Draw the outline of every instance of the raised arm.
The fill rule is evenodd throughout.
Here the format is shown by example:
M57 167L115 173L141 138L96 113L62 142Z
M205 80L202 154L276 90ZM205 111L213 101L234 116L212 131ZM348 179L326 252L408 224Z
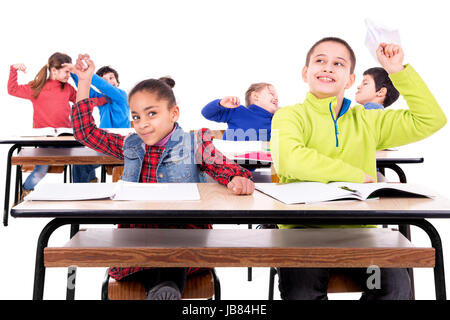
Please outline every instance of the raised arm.
M103 94L96 91L91 88L90 89L90 98L101 98L105 96ZM78 77L75 73L71 72L71 76L76 86L78 87Z
M377 55L380 63L387 71L394 85L406 101L409 109L399 110L389 110L379 113L368 113L367 118L368 122L373 124L377 137L377 149L382 149L394 147L411 143L425 138L433 134L445 125L447 121L445 114L424 82L414 69L409 65L403 66L403 51L398 45L381 44L377 51Z
M76 139L85 145L97 151L108 154L120 159L123 159L123 145L124 137L120 135L109 133L106 131L96 127L92 114L93 103L92 99L89 99L89 91L91 83L91 78L95 68L93 61L89 57L88 55L79 55L76 65L76 69L79 80L76 102L72 110L72 124L74 131L74 135ZM88 65L86 70L81 60L85 60Z
M219 122L228 122L235 108L240 106L239 99L236 97L226 97L223 99L218 99L210 102L203 108L201 112L204 117L209 120Z
M26 73L26 66L23 64L15 64L10 66L10 72L8 82L8 94L9 94L16 97L27 99L31 99L32 97L33 92L30 86L31 85L19 85L18 82L18 70L23 72Z

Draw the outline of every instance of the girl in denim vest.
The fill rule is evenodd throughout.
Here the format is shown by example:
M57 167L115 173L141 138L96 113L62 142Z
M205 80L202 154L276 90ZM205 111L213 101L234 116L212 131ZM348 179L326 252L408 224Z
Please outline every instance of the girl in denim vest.
M79 55L76 64L76 69L79 80L76 104L73 109L72 118L75 138L92 149L124 160L123 180L134 182L205 182L205 172L218 182L228 187L230 191L236 194L252 194L254 190L250 172L228 160L213 147L211 133L206 128L194 133L184 132L178 124L179 110L172 89L175 83L172 79L166 78L145 80L137 84L128 95L129 104L136 134L127 137L110 133L96 127L92 114L92 106L89 97L90 82L95 69L93 61L86 55ZM110 276L117 280L128 279L138 280L144 285L148 299L181 299L187 274L197 271L190 268L124 268L112 267L109 271ZM119 227L148 228L211 228L210 225L176 225L119 225Z

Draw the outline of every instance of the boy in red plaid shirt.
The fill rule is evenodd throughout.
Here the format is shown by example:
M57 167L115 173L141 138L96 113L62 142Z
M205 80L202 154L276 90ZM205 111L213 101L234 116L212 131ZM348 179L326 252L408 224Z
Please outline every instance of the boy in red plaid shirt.
M79 55L76 64L76 68L79 81L76 104L71 112L75 138L92 149L124 160L124 172L122 179L128 181L153 183L158 182L205 182L204 172L218 182L226 186L232 192L238 195L248 195L253 193L254 187L250 172L225 158L221 153L214 148L209 130L203 129L195 133L185 133L177 123L179 112L172 89L174 81L168 78L144 80L135 86L129 94L128 99L136 133L127 137L110 133L96 127L92 114L92 104L89 98L89 90L95 67L93 62L88 55ZM122 268L112 267L108 273L117 280L134 279L140 281L145 287L148 299L181 299L187 274L193 271L187 268ZM129 225L118 227L208 228L212 226L179 225L175 226L161 225Z

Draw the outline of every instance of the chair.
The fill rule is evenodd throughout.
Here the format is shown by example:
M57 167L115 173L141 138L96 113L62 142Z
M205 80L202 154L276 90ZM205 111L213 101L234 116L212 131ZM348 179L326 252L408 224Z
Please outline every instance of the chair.
M214 269L206 269L188 276L183 294L181 299L206 299L210 300L214 297L215 300L220 300L220 283ZM142 284L136 281L117 281L111 278L107 272L102 285L101 300L145 300L146 296L144 288Z
M206 269L190 275L187 278L186 284L182 299L207 299L211 300L213 296L215 300L220 300L220 282L216 274L214 269ZM138 281L117 281L109 277L108 272L103 283L101 296L103 300L141 300L146 299L144 287ZM123 166L112 168L112 178L113 182L117 182L121 177L123 173Z
M360 292L364 291L361 288L352 278L336 269L330 272L330 277L328 285L328 293ZM268 299L273 301L274 293L274 280L277 273L277 268L270 268L269 283L269 294Z

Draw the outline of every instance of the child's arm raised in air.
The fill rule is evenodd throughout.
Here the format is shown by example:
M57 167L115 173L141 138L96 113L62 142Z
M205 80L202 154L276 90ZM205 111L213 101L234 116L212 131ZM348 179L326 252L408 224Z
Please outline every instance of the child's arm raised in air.
M120 159L123 159L123 147L124 137L120 135L109 133L106 131L96 127L92 114L93 105L91 99L89 99L89 93L91 82L91 78L95 69L95 65L88 55L79 55L75 67L79 80L76 102L72 110L72 124L74 131L74 135L77 140L89 147L97 151L108 154ZM82 60L86 61L88 68L86 68Z
M222 99L218 99L211 102L206 105L201 111L203 116L207 119L212 121L221 122L228 122L235 108L240 107L240 101L238 97L229 96Z
M26 99L31 99L32 97L33 92L30 86L28 85L19 85L17 79L18 81L18 71L22 71L22 72L26 73L26 68L25 64L21 63L11 65L8 83L8 93L13 96Z
M395 110L387 110L381 113L368 113L366 118L374 127L377 137L377 149L382 149L405 145L426 138L444 126L447 120L445 115L438 103L424 82L414 69L409 65L404 66L403 63L404 54L402 49L399 45L382 43L377 50L377 56L379 61L382 66L388 73L395 87L407 102L409 109Z

